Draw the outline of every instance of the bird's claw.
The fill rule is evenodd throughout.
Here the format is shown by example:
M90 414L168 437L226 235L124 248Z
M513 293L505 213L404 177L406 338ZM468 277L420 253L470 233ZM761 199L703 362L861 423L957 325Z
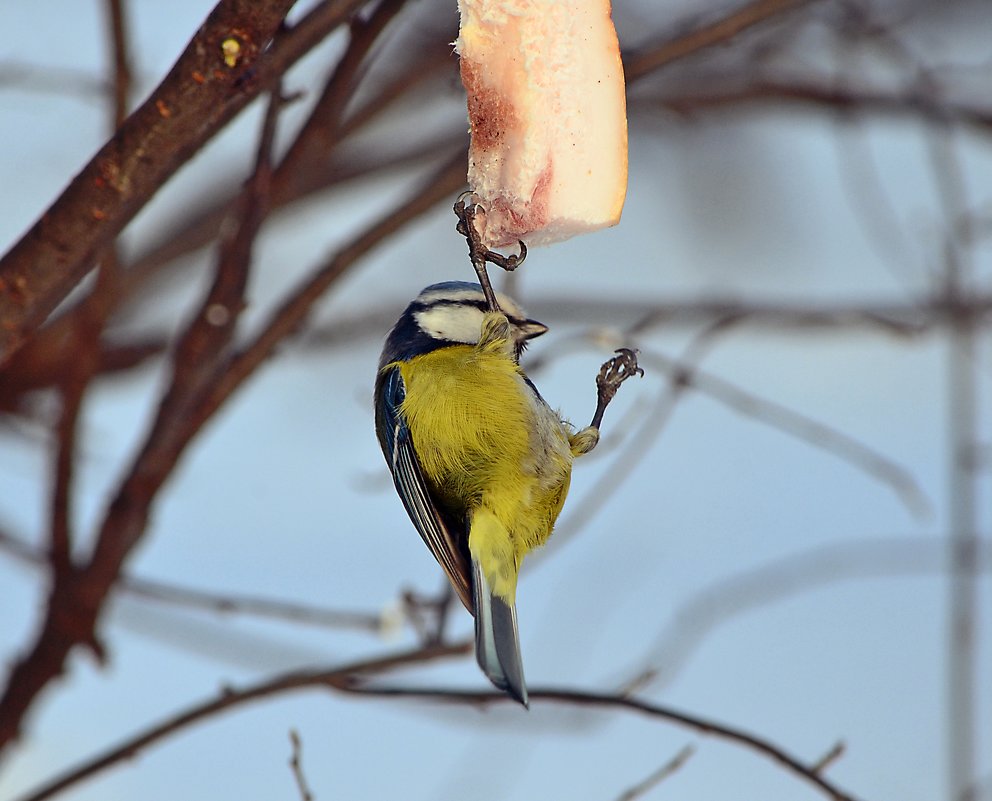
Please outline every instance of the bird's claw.
M456 231L467 239L471 258L474 265L478 261L491 263L507 271L513 271L523 263L527 256L527 248L523 240L518 240L519 252L508 256L501 254L486 247L483 243L480 235L474 224L475 218L480 209L485 214L483 207L476 202L466 202L466 198L473 196L471 190L467 190L459 195L452 209L457 217Z
M618 354L603 364L596 380L597 390L597 406L590 427L596 429L600 427L606 409L616 394L621 384L629 378L635 375L644 376L644 370L639 367L635 350L628 348L620 348L614 352Z
M644 376L644 370L638 365L636 351L629 348L621 348L614 351L618 354L603 364L596 380L597 388L601 399L609 402L616 393L620 385L626 380L635 375Z

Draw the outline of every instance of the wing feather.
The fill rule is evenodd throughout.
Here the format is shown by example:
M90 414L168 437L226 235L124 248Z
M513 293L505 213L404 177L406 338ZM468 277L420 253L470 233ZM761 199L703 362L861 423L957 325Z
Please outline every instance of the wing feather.
M391 367L381 371L376 384L376 407L377 429L381 446L391 472L397 492L418 532L443 569L466 608L472 610L472 596L468 563L458 539L460 532L438 505L429 488L415 450L401 407L405 394L405 388L399 368Z

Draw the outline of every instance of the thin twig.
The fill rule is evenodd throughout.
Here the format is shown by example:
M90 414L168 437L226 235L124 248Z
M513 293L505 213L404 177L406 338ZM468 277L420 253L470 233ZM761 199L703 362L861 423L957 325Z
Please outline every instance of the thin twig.
M251 595L212 592L166 583L131 577L125 575L121 583L121 589L137 596L160 602L221 614L245 615L325 628L348 629L377 633L383 630L385 623L381 614L333 609L288 601L276 598L268 598Z
M783 108L833 111L845 117L907 118L927 120L948 120L965 124L980 132L992 132L992 108L958 102L943 104L926 84L891 90L837 85L826 80L801 77L756 77L743 86L738 84L739 76L728 77L729 87L680 87L675 90L660 90L655 94L638 96L632 104L633 109L655 107L690 116L704 113L735 112L744 107L777 106Z
M123 742L57 777L50 782L22 797L19 801L42 801L115 765L133 758L153 745L194 725L230 710L242 707L251 702L288 692L304 689L322 688L339 690L363 677L390 671L403 666L425 663L444 658L462 656L469 653L471 645L468 641L448 645L419 648L335 668L294 671L277 676L239 690L228 688L215 697L195 705L128 738Z
M614 694L550 687L535 687L529 693L532 711L542 702L554 702L635 712L674 723L702 734L731 742L760 754L778 764L797 777L814 786L835 801L856 801L856 796L842 790L835 784L819 775L796 757L764 737L696 715L641 699ZM499 704L511 699L503 693L466 691L446 688L424 688L360 684L341 686L342 691L362 695L390 698L408 698L484 707L491 704Z
M211 390L187 421L187 427L196 430L271 356L277 346L297 332L306 320L314 303L363 256L382 241L430 209L439 201L449 196L464 184L464 151L457 159L450 162L368 228L359 234L289 296L271 316L258 335L233 356L218 374Z
M125 121L129 110L132 75L127 20L124 0L106 0L106 11L112 47L113 78L112 84L114 131Z
M7 93L14 89L34 95L41 94L69 97L77 100L81 98L98 102L106 93L106 84L104 80L83 69L67 67L57 67L51 64L43 64L12 59L1 59L0 64L0 89Z
M275 122L282 100L275 92L263 125L255 171L244 192L244 200L235 234L222 247L214 282L194 320L188 325L175 350L172 380L160 403L154 423L105 516L89 564L74 568L51 590L45 617L32 648L12 669L0 700L0 752L17 737L25 714L40 691L62 672L72 646L85 642L98 656L104 652L98 638L97 622L110 591L119 578L124 562L144 533L153 500L180 457L192 434L182 425L197 397L202 393L208 371L230 339L233 323L242 307L254 239L265 214L271 144ZM217 307L225 309L225 320L218 320ZM100 353L94 345L88 352Z
M336 64L307 120L300 129L279 165L275 179L284 193L288 188L287 184L304 179L309 171L309 165L322 163L333 151L340 136L340 130L346 107L358 86L360 72L383 31L403 8L407 0L383 0L367 19L353 18L350 25L350 38L347 48Z
M469 653L472 646L469 641L445 646L431 646L330 670L299 671L281 675L240 690L227 689L219 696L190 708L128 739L121 744L71 770L18 801L42 801L122 761L133 757L150 746L191 726L226 711L260 699L308 688L322 688L371 697L404 697L478 706L501 703L509 699L504 693L389 686L370 686L365 683L368 677L391 671L398 667ZM669 721L706 735L723 739L754 751L784 767L788 771L821 790L836 801L856 801L855 796L843 791L782 748L761 736L702 717L640 699L612 694L557 688L534 688L530 695L532 701L558 702L576 705L626 710Z
M820 774L824 772L844 755L846 748L844 741L839 741L810 767L815 773Z
M641 797L679 770L695 752L695 748L690 744L682 748L678 753L650 775L625 791L618 796L617 801L634 801Z
M295 780L301 801L314 801L314 797L308 785L302 766L302 744L301 739L298 733L295 729L291 729L289 734L292 750L289 764Z
M448 43L456 37L453 31L451 36L447 36L442 40L446 44L429 45L428 49L419 55L422 57L385 85L373 96L356 109L348 111L346 117L340 122L339 135L342 139L349 137L382 115L383 111L390 109L399 101L409 98L419 85L442 74L447 70L453 73L457 70L457 63L452 57L451 47Z
M326 608L274 598L210 591L134 576L125 571L121 573L117 588L123 594L161 603L224 615L244 615L324 628L347 629L378 633L388 626L383 614ZM41 569L49 563L45 554L22 539L0 530L0 550L25 564Z
M738 35L750 28L795 10L808 4L808 0L754 0L712 22L697 27L689 33L666 38L624 58L624 73L628 84L636 81L668 64L717 45L724 45Z

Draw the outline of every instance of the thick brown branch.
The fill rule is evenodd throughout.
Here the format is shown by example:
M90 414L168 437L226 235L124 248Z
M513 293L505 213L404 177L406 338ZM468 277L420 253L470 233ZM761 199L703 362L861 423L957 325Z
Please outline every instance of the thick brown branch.
M99 356L98 337L105 315L104 267L88 308L96 308L95 321L85 332L92 342L83 349L86 364L68 397L76 403L66 409L73 415L62 425L53 520L53 563L55 575L45 619L34 647L12 670L0 701L0 750L18 736L22 719L39 693L62 671L72 646L83 642L102 655L97 638L97 621L107 595L119 577L122 563L142 535L154 497L174 466L188 441L188 431L181 425L203 389L204 382L230 338L234 321L241 310L254 239L265 213L270 164L269 155L279 103L278 86L265 121L255 173L244 191L239 226L221 251L215 283L175 349L173 381L161 401L155 423L109 511L88 565L68 568L68 492L76 411L84 388ZM224 321L210 315L217 309L224 309Z
M394 0L377 8L370 20L352 25L353 37L308 122L302 127L283 162L273 171L270 202L274 208L371 171L384 171L412 162L421 163L444 152L456 152L465 139L465 134L419 145L412 142L400 153L371 152L335 159L333 145L336 138L354 134L357 130L389 109L403 91L437 72L441 54L448 65L455 63L448 47L427 54L426 61L387 86L344 124L339 121L356 85L359 68L373 43L405 1ZM160 245L151 249L123 272L114 299L115 308L122 306L165 264L214 240L223 220L235 211L235 191L224 186L214 199L190 208L187 216L169 226ZM36 386L51 385L52 379L38 375L38 365L50 366L59 374L72 355L65 347L66 320L80 313L79 305L48 324L16 352L4 368L4 383L11 399L0 398L0 408L15 409L18 395ZM344 18L340 2L320 5L292 29L279 35L261 68L261 75L276 75Z
M72 555L71 520L73 479L78 423L83 403L91 378L99 369L101 358L101 338L112 304L119 268L115 246L111 244L103 255L94 288L80 305L80 313L75 315L71 339L74 357L59 374L60 414L56 430L56 454L52 488L49 561L51 569L52 594L60 593L74 568ZM113 86L113 101L111 105L110 130L115 131L126 117L130 80L127 33L122 0L108 0L107 9L111 58L109 86Z
M295 0L221 0L164 80L144 104L133 113L34 226L0 261L0 364L4 364L24 340L70 292L92 266L99 252L104 249L175 171L300 55L299 40L316 43L315 33L326 34L326 30L310 24L293 43L269 54L265 52ZM341 0L324 4L310 16L320 13L340 23L359 0Z
M287 300L255 340L208 376L197 371L195 382L199 387L194 404L165 397L158 421L106 514L90 566L53 598L33 649L14 667L0 704L0 749L16 737L23 717L33 700L50 681L62 672L68 651L77 643L95 641L97 621L108 593L119 576L125 560L144 533L154 498L180 459L185 448L206 421L272 353L276 346L300 327L316 300L345 272L378 243L462 187L464 180L464 153L410 197L361 234ZM181 347L200 347L198 339Z

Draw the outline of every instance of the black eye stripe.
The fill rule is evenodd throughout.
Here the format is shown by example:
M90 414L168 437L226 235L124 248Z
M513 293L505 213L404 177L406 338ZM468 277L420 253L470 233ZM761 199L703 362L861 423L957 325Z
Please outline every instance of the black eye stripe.
M483 311L487 308L484 300L450 300L442 298L428 302L418 301L414 301L410 306L418 311L439 308L455 308L464 306L468 307L472 307Z

